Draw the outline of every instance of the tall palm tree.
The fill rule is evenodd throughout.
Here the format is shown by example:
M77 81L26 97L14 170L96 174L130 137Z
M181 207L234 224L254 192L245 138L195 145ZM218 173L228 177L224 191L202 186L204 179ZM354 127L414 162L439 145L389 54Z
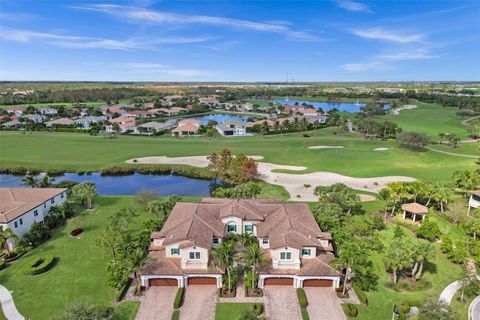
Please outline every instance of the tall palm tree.
M346 271L344 283L343 288L343 295L345 295L348 281L351 276L351 269L357 260L358 261L362 254L361 249L359 246L351 242L347 242L342 246L341 246L338 252L338 257L332 262L335 267L345 269Z
M250 267L251 267L252 273L252 282L251 287L254 291L257 287L255 284L256 267L263 265L266 261L259 245L257 242L255 242L248 246L246 251L245 254L245 260Z
M45 175L40 181L38 184L39 187L42 188L48 188L52 186L55 179L51 178L47 175Z
M140 270L144 263L146 258L146 254L145 251L140 248L137 248L137 249L131 252L130 253L127 258L128 259L127 261L129 269L134 273L134 276L136 280L136 290L137 292L140 286Z
M74 194L80 197L82 204L87 203L87 208L90 209L92 208L92 204L93 198L97 195L96 188L95 184L91 182L84 182L79 184L78 184L73 187L72 190Z
M226 241L222 243L216 248L209 251L213 261L213 264L221 268L226 271L228 280L228 291L231 292L231 268L234 262L234 256L235 252L234 245L232 241Z
M26 175L22 180L22 185L31 187L33 188L37 186L38 184L38 180L32 175Z
M8 240L16 242L19 240L18 236L14 234L12 230L9 228L4 229L0 227L0 239L1 247L5 246L7 250L8 255L12 254L10 248L8 244Z
M435 184L435 189L434 198L436 199L442 213L444 213L444 205L448 203L451 198L452 194L452 189L447 183L441 182Z
M377 196L379 199L384 201L384 218L387 219L387 210L388 204L391 198L391 192L389 188L384 188L380 190Z

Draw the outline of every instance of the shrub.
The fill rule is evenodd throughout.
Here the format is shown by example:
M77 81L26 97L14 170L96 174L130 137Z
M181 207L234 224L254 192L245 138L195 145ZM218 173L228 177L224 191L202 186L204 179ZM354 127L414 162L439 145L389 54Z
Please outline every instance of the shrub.
M306 308L301 308L301 312L302 320L310 320L308 312Z
M127 282L126 283L121 289L116 291L115 296L115 300L118 302L122 300L127 292L129 287L130 287L131 281L132 283L132 278L128 278Z
M181 306L183 302L184 292L184 288L179 288L175 297L174 303L173 305L174 309L179 309Z
M441 232L436 222L430 221L427 218L422 224L416 231L416 233L417 237L426 239L432 241L433 241L440 237L441 233Z
M353 284L353 288L360 302L365 305L368 305L368 299L366 295L361 289L354 285Z
M172 315L171 320L179 320L180 318L180 310L177 309L173 311Z
M261 303L254 303L252 307L252 311L258 316L263 313L264 309L264 305Z
M306 308L308 305L308 301L305 292L303 288L297 288L297 295L299 303L301 308Z
M6 267L6 263L4 259L2 259L4 258L0 259L0 270L2 270Z
M238 319L239 320L255 320L257 319L257 315L251 310L247 309L248 310L244 310Z
M24 270L24 274L27 275L35 275L43 273L51 269L53 266L55 262L55 258L52 256L45 256L47 257L43 257L33 260Z
M350 318L354 318L357 317L358 313L358 310L356 306L352 304L348 303L344 304L342 304L342 308L346 316Z

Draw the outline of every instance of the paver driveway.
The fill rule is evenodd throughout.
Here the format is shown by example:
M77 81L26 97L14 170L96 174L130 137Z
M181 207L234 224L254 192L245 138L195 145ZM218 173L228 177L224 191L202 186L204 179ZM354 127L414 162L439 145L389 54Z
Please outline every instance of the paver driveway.
M307 308L310 318L310 319L321 320L347 320L342 309L340 301L337 297L333 288L308 287L304 288L307 298L309 304Z
M213 285L191 285L186 288L184 302L181 308L180 315L181 320L214 320L216 298L216 294L217 288Z
M264 290L265 296L265 305L268 316L269 315L268 319L273 320L297 320L301 319L300 310L296 293L296 289L291 286L281 286L274 285L270 286L265 286ZM317 319L314 317L309 317L312 319Z
M173 309L173 304L175 296L177 292L178 288L173 286L153 286L148 289L144 296L135 320L170 320L172 315Z

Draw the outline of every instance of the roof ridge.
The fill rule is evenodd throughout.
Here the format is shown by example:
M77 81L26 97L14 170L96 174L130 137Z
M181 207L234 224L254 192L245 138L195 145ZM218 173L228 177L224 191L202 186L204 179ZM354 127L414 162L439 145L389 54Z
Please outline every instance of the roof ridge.
M200 217L195 215L196 218L198 219L210 229L215 233L217 231L215 230L206 222L201 218Z
M193 223L193 221L196 216L196 214L198 210L199 206L197 205L194 213L192 217L189 218L191 218L191 222L187 232L187 238L190 233Z

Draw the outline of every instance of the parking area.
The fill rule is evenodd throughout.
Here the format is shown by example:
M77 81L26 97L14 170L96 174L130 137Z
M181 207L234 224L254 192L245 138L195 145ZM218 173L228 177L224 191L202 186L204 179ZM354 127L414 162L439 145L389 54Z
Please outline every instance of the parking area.
M180 312L180 320L213 320L215 312L215 306L217 299L216 290L217 292L217 287L214 285L188 285L185 292L184 302Z
M268 319L275 320L301 320L300 309L296 293L296 289L290 285L267 285L264 287L265 299L265 305L268 316L269 315ZM317 319L314 317L310 316L311 319Z
M138 312L135 320L170 320L172 315L174 299L178 289L176 286L153 286L148 289L145 294L143 298Z
M307 308L310 318L310 319L321 320L346 320L345 315L341 307L341 303L336 294L334 288L309 287L304 288L309 304Z

